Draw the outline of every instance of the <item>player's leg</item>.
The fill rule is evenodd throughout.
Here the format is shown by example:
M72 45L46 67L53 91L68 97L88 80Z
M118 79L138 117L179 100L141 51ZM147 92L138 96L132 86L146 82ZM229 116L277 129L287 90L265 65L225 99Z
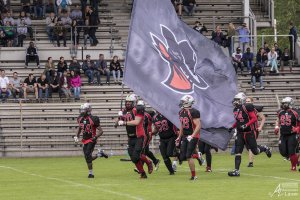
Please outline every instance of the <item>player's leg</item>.
M137 138L134 149L134 153L133 151L135 161L139 164L135 166L137 167L137 168L141 174L141 178L145 178L145 172L143 168L143 163L146 163L148 167L148 173L151 174L153 170L152 162L149 160L147 158L143 153L144 144L144 137L139 137L141 138Z
M160 160L156 158L152 151L151 151L149 147L150 143L150 141L147 141L145 149L145 155L150 158L155 166L155 170L158 170L159 166L159 164Z
M159 148L163 159L166 166L171 176L172 175L174 174L174 170L173 170L170 158L168 154L168 140L166 139L161 139L160 142Z
M257 145L256 139L255 132L250 132L252 133L248 133L245 135L247 146L248 144L249 148L254 155L257 155L261 153L261 152L265 152L268 157L270 158L272 155L271 149L268 146L264 145Z
M188 142L186 137L184 135L183 138L181 140L180 149L180 153L179 160L181 161L185 161L186 159L187 148Z
M245 142L244 137L244 133L238 133L236 137L235 144L235 169L232 171L228 172L228 176L240 176L240 172L239 172L241 161L241 156L244 148Z
M190 142L188 142L186 154L186 158L188 162L191 173L191 179L189 180L196 180L197 178L195 170L195 166L194 161L192 157L192 155L195 150L197 146L198 140L197 138L192 138Z
M298 146L297 136L298 135L295 134L287 136L288 137L287 141L288 153L290 159L291 165L291 169L292 171L296 171L297 166L298 162L298 155L296 153Z
M249 149L248 154L249 164L248 162L248 167L253 167L254 155L251 150L252 149Z
M89 142L91 143L84 144L84 145L83 149L86 162L88 167L89 173L88 178L94 178L93 170L93 166L92 163L93 159L92 154L94 149L95 143Z
M211 146L209 144L205 143L204 148L204 152L206 156L207 167L206 168L206 172L212 172L211 167L212 161Z

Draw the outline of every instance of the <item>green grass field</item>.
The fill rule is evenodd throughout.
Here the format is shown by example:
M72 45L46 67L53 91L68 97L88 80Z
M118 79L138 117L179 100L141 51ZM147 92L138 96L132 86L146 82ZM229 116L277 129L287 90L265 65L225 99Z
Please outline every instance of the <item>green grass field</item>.
M263 155L257 156L255 160L255 168L246 168L247 162L246 153L243 157L240 177L227 177L227 171L233 167L234 157L227 154L213 154L213 173L205 173L205 167L197 166L198 181L189 181L190 173L186 162L179 166L178 171L175 176L169 176L163 163L161 163L159 170L148 176L148 180L140 180L138 175L133 172L133 164L130 162L120 162L120 157L115 156L106 160L101 158L94 161L94 169L95 179L92 180L87 178L88 172L83 157L61 158L34 158L12 159L0 159L0 199L5 200L67 200L118 199L122 200L135 199L155 200L182 199L192 200L229 199L237 200L248 199L258 200L263 199L300 199L300 172L289 172L290 163L283 160L279 154L276 154L270 159ZM297 196L292 197L287 194L281 193L280 198L276 193L273 197L269 196L274 192L278 185L285 183L293 184L297 186L296 190Z

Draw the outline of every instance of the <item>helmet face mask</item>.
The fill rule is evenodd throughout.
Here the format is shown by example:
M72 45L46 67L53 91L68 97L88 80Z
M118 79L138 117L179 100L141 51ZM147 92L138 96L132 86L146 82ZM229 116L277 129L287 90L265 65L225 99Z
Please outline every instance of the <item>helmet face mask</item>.
M291 109L293 107L294 101L291 97L286 97L282 100L281 105L282 109L287 110L287 109Z
M127 110L131 110L133 109L135 105L137 100L137 96L135 94L131 94L127 96L125 100L125 106Z
M239 107L237 106L241 105L245 104L247 96L246 98L246 95L243 93L241 92L236 95L235 96L232 102L235 107Z
M85 104L81 105L80 110L80 114L81 114L85 116L91 115L92 108L90 104L88 103L83 103Z
M190 95L184 95L180 100L180 102L179 107L182 108L191 108L192 106L195 102L194 98Z

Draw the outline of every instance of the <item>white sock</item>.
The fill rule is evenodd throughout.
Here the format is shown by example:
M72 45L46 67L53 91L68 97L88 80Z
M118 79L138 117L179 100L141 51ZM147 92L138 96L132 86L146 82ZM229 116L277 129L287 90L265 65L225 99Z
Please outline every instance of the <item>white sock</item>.
M89 174L93 174L93 170L89 170Z
M177 165L177 161L173 161L173 165Z

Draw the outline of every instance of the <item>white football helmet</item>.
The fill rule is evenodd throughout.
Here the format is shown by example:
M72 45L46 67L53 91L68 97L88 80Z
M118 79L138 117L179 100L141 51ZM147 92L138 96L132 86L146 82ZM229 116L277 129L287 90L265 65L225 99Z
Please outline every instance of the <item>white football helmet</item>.
M194 98L192 97L194 96L188 95L184 95L180 100L180 102L179 107L182 108L187 108L192 107L192 106L195 102Z
M294 104L294 100L290 97L285 97L284 99L283 97L281 104L282 102L282 108L285 109L292 108Z
M233 102L233 105L236 106L240 105L245 104L246 99L247 97L243 92L239 92L239 93L235 95Z
M127 110L129 110L133 109L136 104L137 100L137 96L134 94L129 94L131 95L127 95L127 97L125 99L125 106Z
M145 106L145 102L142 100L138 100L137 102L137 106Z
M89 103L85 103L81 105L80 108L80 113L83 114L90 114L92 110L91 104Z

